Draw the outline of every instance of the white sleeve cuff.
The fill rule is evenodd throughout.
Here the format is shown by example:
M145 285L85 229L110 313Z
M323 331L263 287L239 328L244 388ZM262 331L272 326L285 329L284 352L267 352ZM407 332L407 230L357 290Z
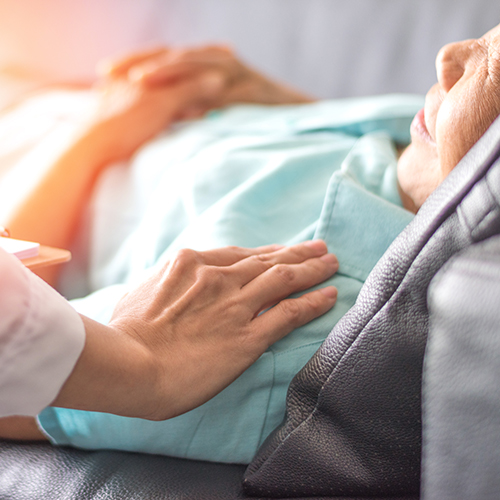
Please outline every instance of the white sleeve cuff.
M83 349L85 341L85 330L81 318L66 300L39 278L24 268L18 260L2 251L0 255L0 416L15 415L27 415L34 416L53 401L71 372Z

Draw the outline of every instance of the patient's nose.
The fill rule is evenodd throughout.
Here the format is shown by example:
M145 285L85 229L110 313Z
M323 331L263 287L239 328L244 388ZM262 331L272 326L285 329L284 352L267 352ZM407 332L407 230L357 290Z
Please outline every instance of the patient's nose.
M436 68L438 81L443 90L447 93L457 83L464 74L466 62L470 56L471 46L474 42L470 40L462 42L452 43L444 46L439 52L436 59Z

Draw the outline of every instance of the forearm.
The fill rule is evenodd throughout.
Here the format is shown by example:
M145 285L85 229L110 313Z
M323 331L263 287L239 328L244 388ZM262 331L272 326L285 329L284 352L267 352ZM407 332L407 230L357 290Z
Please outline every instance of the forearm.
M68 144L62 147L55 157L47 160L47 165L36 165L43 172L36 183L17 200L15 205L9 213L8 219L1 222L10 230L12 236L16 238L37 241L44 245L67 248L71 241L80 215L99 173L105 164L104 148L100 144L98 127L89 126L78 132ZM54 284L56 268L49 268L43 278Z
M86 410L115 413L127 416L135 416L139 414L146 419L149 413L153 414L161 399L156 390L157 370L149 351L136 340L120 331L82 316L86 333L85 347L72 373L51 405Z

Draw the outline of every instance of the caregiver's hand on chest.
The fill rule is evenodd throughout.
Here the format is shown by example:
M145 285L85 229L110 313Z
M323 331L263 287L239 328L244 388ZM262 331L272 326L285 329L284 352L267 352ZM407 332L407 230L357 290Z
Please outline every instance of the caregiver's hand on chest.
M217 394L238 377L272 344L296 328L327 312L335 304L337 292L333 286L307 293L298 298L286 299L290 294L308 289L332 276L338 269L337 259L328 252L323 241L315 241L286 248L273 246L250 249L232 247L202 252L183 250L166 266L124 297L119 303L108 327L84 318L87 334L87 341L84 351L73 372L53 404L80 409L88 409L156 420L174 417L202 404Z

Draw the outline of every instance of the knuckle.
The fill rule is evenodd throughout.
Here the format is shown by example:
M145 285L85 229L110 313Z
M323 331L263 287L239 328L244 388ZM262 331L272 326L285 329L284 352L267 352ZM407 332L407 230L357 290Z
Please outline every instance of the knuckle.
M302 308L297 300L292 299L288 299L281 302L280 304L282 311L289 323L295 325L300 323L303 315Z
M322 281L333 274L334 270L338 269L338 264L335 264L318 259L311 259L307 261L308 267L308 272L310 271L311 278L312 278L316 281Z
M296 277L296 273L289 265L283 264L278 264L273 267L273 271L276 276L286 285L292 285L295 281Z
M290 257L294 262L298 263L302 263L314 256L310 249L302 245L298 245L293 247L289 248Z
M264 264L267 268L271 267L273 264L272 260L272 256L269 254L258 254L251 257L254 261L260 264Z
M197 257L198 253L194 250L187 248L185 248L178 251L176 256L177 260L195 260Z
M203 288L220 291L224 286L226 282L227 278L227 271L223 268L211 266L201 266L197 274L197 280Z
M174 260L178 266L183 268L188 267L194 265L199 262L200 258L199 253L191 249L182 249L177 252Z
M240 255L246 255L247 253L243 248L233 245L231 245L226 247L226 250L232 253L234 253Z
M322 312L323 308L323 303L319 300L318 299L324 296L316 294L308 294L302 297L302 299L305 303L307 307L307 309L313 313L315 315L316 315Z
M306 269L313 275L322 274L327 266L325 262L324 262L319 259L313 258L299 264L302 268Z

